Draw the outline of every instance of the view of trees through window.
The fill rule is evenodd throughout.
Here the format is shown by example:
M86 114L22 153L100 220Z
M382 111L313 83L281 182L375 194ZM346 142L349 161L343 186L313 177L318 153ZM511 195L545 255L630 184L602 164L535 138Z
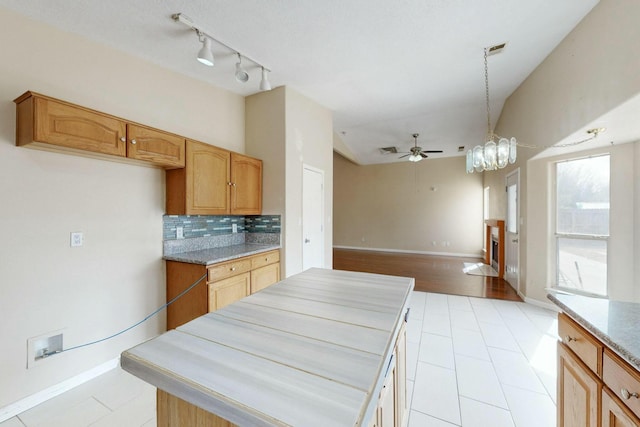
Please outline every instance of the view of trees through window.
M609 234L609 191L610 159L608 155L593 157L556 163L556 210L557 286L591 294L607 295L607 241Z

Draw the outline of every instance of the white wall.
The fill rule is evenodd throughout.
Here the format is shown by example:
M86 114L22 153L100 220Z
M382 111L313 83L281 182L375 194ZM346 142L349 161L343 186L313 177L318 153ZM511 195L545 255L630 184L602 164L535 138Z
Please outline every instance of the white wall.
M424 160L417 163L405 162L374 165L357 165L337 154L334 157L334 180L337 184L334 189L334 245L358 248L473 256L481 256L483 229L483 186L482 175L465 173L465 157L457 157Z
M0 9L0 38L3 42L0 80L0 222L3 226L0 242L0 332L0 408L117 357L121 351L157 334L164 329L164 314L116 339L49 358L32 369L26 370L27 338L64 328L65 348L109 335L140 320L165 301L164 265L162 259L162 217L164 210L164 171L157 169L15 147L15 106L12 101L28 89L240 152L244 152L244 101L242 97L184 77L86 40ZM85 245L79 248L69 248L70 231L84 231Z

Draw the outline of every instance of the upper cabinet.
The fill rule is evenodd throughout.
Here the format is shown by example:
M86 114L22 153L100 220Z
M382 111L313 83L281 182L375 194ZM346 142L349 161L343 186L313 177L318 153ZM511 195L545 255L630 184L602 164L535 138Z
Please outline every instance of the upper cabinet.
M231 153L231 192L230 213L242 215L253 215L260 214L262 210L262 161L257 159L235 153Z
M213 215L232 214L243 215L260 214L262 207L262 161L199 142L187 140L186 145L186 161L184 169L167 171L166 213L170 215Z
M166 168L182 168L185 164L185 138L127 121L110 115L31 92L27 92L15 100L17 111L16 144L20 146L35 143L41 143L64 148L139 160Z

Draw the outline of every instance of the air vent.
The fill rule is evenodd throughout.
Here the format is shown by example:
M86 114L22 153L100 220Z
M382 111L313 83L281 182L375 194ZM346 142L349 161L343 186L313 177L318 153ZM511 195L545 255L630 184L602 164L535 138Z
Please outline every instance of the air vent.
M458 152L463 152L465 148L465 146L458 146Z
M381 154L394 154L398 153L397 147L393 146L389 147L384 147L379 149Z
M488 48L487 49L487 56L489 56L497 54L502 52L506 46L506 42L501 44L492 46Z

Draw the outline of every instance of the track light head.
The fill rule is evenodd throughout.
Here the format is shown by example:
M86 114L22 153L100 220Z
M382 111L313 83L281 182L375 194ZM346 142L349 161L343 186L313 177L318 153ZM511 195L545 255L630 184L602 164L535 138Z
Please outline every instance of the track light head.
M249 75L248 74L244 68L241 63L242 59L241 55L238 52L238 61L236 64L236 69L235 76L238 81L242 83L246 83L249 79Z
M199 52L198 51L197 60L203 64L209 66L214 66L214 58L213 54L211 50L211 38L204 36L202 41L203 45Z
M260 84L260 90L264 91L268 91L272 88L270 83L268 80L268 74L267 76L268 71L263 67L262 68L262 76Z

